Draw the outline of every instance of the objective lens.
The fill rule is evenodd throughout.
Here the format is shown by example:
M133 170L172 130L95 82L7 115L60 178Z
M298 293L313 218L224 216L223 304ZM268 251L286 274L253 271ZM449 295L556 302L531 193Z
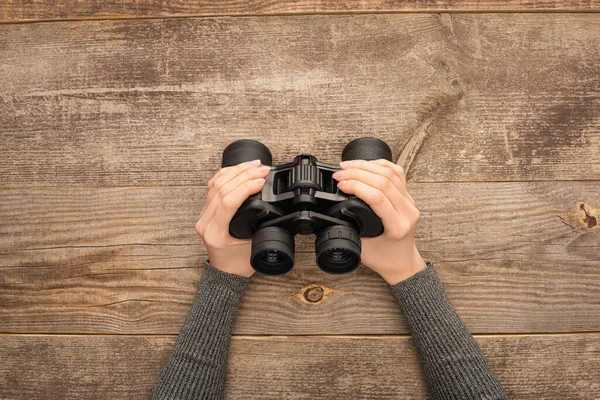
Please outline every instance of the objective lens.
M347 273L352 271L358 267L360 263L361 246L359 234L354 228L348 226L338 225L334 225L323 228L318 232L315 244L316 258L317 264L323 271L334 274Z
M351 256L351 252L349 250L341 248L332 248L327 250L326 249L325 255L332 260L338 261L342 261L349 258Z
M266 227L260 229L254 233L252 243L251 259L250 261L253 268L259 272L268 275L280 275L292 270L294 263L294 237L290 232L280 227Z
M260 257L262 261L269 263L278 263L282 261L285 257L285 254L277 250L271 249L259 253L259 257Z

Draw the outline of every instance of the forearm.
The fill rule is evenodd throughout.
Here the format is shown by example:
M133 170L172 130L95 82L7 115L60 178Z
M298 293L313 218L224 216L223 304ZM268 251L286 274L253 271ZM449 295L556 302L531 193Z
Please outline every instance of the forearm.
M204 272L201 278L194 301L186 321L182 328L169 360L163 372L154 395L154 400L222 399L224 392L228 353L236 313L249 279L219 271L206 261Z
M429 262L426 268L404 281L389 287L398 301L409 326L416 346L431 396L435 399L506 399L499 383L482 354L478 345L452 306L440 281L432 266Z

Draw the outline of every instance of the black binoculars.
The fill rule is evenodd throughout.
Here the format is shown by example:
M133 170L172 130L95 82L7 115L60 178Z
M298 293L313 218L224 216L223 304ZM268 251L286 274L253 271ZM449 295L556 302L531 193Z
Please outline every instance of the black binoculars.
M241 239L252 238L251 265L256 271L268 275L279 275L290 271L294 267L295 234L316 234L315 250L317 267L328 273L338 274L351 272L361 264L361 237L376 237L384 232L381 220L366 203L355 196L346 194L338 189L337 182L332 176L341 167L319 162L314 155L302 154L295 157L292 162L272 167L261 191L249 197L236 212L229 226L231 236ZM263 165L272 166L272 154L265 145L255 140L243 139L229 144L223 152L222 167L227 167L253 160L260 159ZM347 144L342 153L342 160L370 160L383 159L392 160L392 151L386 143L377 138L358 138Z

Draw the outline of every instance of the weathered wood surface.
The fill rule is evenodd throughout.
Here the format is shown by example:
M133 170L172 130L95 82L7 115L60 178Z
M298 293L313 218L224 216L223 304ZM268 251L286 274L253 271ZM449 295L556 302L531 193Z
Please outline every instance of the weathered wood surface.
M335 1L331 0L276 0L272 1L254 0L193 0L182 2L168 1L158 2L146 0L141 1L131 0L118 1L112 0L99 2L54 0L48 1L35 0L31 1L18 0L0 3L0 22L15 21L109 18L165 17L199 15L209 16L224 15L249 15L331 13L363 13L367 12L384 13L425 11L429 12L444 11L576 11L588 12L600 10L600 3L596 0L544 0L540 1L526 0L439 0L431 1L409 0L394 1L386 0Z
M356 338L350 337L277 337L259 338L233 337L227 379L227 399L236 399L424 399L426 395L415 350L407 337ZM146 399L150 397L173 343L173 338L154 337L74 336L61 337L3 336L0 340L0 381L0 397L8 399L76 399L83 398L106 399ZM594 399L600 391L600 334L579 334L573 335L477 337L478 342L511 399Z
M597 398L600 391L600 332L600 313L600 190L600 14L453 14L437 14L158 19L0 25L0 333L82 333L86 336L0 335L0 398L149 398L175 338L160 335L177 333L189 309L206 254L192 228L205 196L204 184L219 167L220 152L230 140L255 137L272 147L276 164L304 151L314 153L323 161L336 162L346 141L367 134L389 141L400 164L409 167L409 182L423 215L417 237L423 256L433 261L455 307L471 331L478 333L562 333L558 335L478 336L482 348L511 398ZM237 335L290 335L286 337L234 336L228 381L229 398L259 399L350 398L425 398L425 391L414 351L407 336L357 337L296 335L395 335L409 333L386 284L366 267L346 276L330 276L316 269L311 238L297 240L297 268L285 277L255 277L247 291L236 324ZM599 1L448 0L387 2L279 1L101 2L34 2L0 3L0 22L40 19L129 18L162 16L435 11L527 10L600 11ZM303 298L307 287L324 287L325 297L315 305Z
M206 193L204 187L112 188L3 189L0 193L2 221L0 228L0 318L3 332L74 333L176 333L189 309L206 253L193 229ZM455 306L472 331L482 333L511 332L562 332L600 330L600 226L592 224L600 219L600 193L597 182L524 182L514 183L411 184L411 191L423 214L416 237L424 257L433 260ZM366 268L342 277L321 273L314 264L314 238L298 236L297 241L298 261L294 272L282 277L256 277L248 290L239 315L236 333L243 334L390 334L407 332L396 304L383 281ZM318 306L302 301L303 289L312 284L323 285L329 295Z
M600 180L600 14L399 14L395 15L316 16L252 18L216 18L21 24L0 26L0 185L5 187L70 185L93 186L201 185L219 168L220 152L228 142L244 137L256 137L273 148L276 163L286 161L300 152L313 152L325 161L338 162L344 143L357 136L376 135L392 144L397 159L408 142L415 157L408 178L423 182L567 180Z

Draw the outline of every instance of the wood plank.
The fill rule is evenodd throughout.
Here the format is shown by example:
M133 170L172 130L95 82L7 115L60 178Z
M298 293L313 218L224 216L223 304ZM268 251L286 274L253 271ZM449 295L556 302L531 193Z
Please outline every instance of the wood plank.
M233 337L229 363L227 387L227 399L312 399L317 398L340 399L356 398L367 399L422 399L426 397L422 375L414 349L408 337ZM118 398L149 399L168 356L174 339L159 337L69 336L65 337L29 336L4 336L0 341L0 381L8 383L0 387L0 397L14 399L48 398L77 399L81 398L112 399ZM600 333L571 335L477 337L482 349L511 399L529 399L552 398L585 399L595 398L600 390Z
M220 167L220 152L229 142L244 137L255 137L271 147L276 163L288 161L295 155L307 151L328 162L338 162L344 144L356 136L375 135L391 143L395 157L411 164L408 177L415 182L582 180L600 180L600 62L600 14L402 14L393 15L311 16L256 18L215 18L127 21L92 21L75 23L0 25L0 132L0 185L5 187L74 185L95 186L200 185Z
M188 311L199 278L205 251L192 228L205 195L205 188L124 188L102 189L76 188L36 189L7 189L0 191L0 210L4 220L0 227L0 314L2 332L75 333L177 333ZM437 269L456 308L472 331L480 333L513 332L562 332L600 330L600 226L590 227L591 221L600 219L600 195L596 182L533 182L511 183L411 184L410 189L423 215L417 234L418 244L425 258L438 262ZM246 294L235 331L239 334L391 334L408 332L385 283L366 267L346 276L333 276L320 272L314 264L314 238L306 236L297 239L297 267L286 277L255 277ZM329 296L317 305L302 301L305 288L315 284L325 287Z
M160 2L126 0L122 1L111 0L99 3L90 1L67 2L63 0L35 1L13 1L0 4L0 22L13 21L55 20L74 19L109 18L165 17L198 15L210 16L223 15L285 15L319 13L354 13L413 12L424 11L433 12L456 11L535 11L600 11L600 3L596 0L570 0L566 1L550 0L535 1L527 0L512 0L508 1L492 0L437 0L433 1L405 0L399 1L377 0L364 1L298 0L253 1L245 0L194 0L183 2Z

